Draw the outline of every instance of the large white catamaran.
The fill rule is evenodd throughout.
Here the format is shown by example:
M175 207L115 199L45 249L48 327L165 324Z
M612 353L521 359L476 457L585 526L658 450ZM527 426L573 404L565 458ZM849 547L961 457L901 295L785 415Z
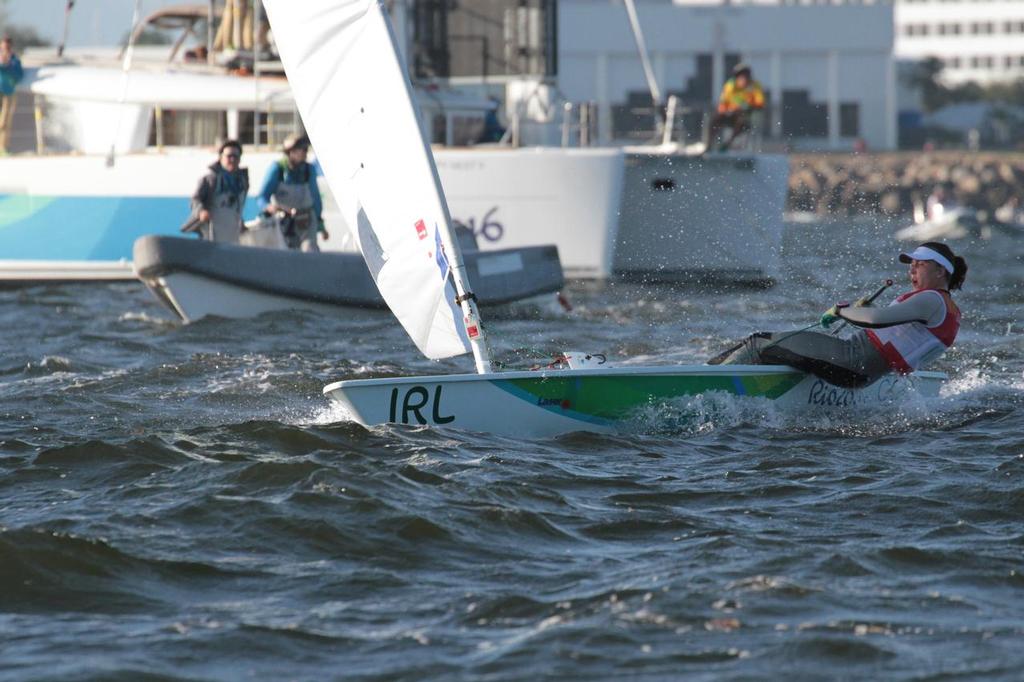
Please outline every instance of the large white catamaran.
M367 425L393 423L438 425L528 437L543 437L576 430L611 431L630 418L641 408L712 391L771 399L800 408L849 409L857 405L890 404L910 392L936 395L945 375L923 371L907 377L891 375L859 390L839 388L791 367L682 365L608 367L578 355L568 357L565 369L497 372L492 368L486 336L465 271L432 154L421 133L414 108L408 75L398 54L388 16L378 0L265 0L265 5L297 103L332 190L349 225L357 226L358 243L382 296L422 353L435 360L473 351L478 373L340 381L326 386L323 392L346 406L356 420Z

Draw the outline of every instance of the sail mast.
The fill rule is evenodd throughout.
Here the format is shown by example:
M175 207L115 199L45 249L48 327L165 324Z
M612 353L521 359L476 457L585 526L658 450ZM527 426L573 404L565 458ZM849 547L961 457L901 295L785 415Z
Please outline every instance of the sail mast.
M451 222L446 201L443 201L445 220L442 239L445 243L445 251L452 254L451 268L457 294L457 300L463 312L463 323L472 348L477 373L484 374L493 372L489 346L479 313L475 295L469 289L465 265L462 252L451 230Z

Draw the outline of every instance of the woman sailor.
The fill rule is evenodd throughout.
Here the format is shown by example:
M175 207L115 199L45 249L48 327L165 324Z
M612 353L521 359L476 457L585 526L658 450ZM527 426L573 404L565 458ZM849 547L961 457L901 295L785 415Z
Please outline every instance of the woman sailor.
M900 253L899 260L908 264L912 290L899 296L888 308L869 308L862 302L852 305L836 304L821 316L820 324L827 328L840 319L859 328L847 339L810 331L755 334L709 362L713 364L774 364L789 365L811 373L834 384L847 387L859 387L869 384L888 372L909 373L936 359L953 345L960 325L961 313L949 293L962 287L967 271L966 262L943 243L928 242L907 253Z
M182 229L188 231L200 230L203 239L219 242L238 243L242 227L242 214L249 187L248 169L240 167L241 144L234 140L229 140L220 145L218 161L209 166L208 173L201 178L192 198L192 219Z
M319 251L317 235L320 231L326 241L329 237L322 220L322 202L317 183L315 166L307 162L309 142L304 136L290 135L283 143L284 156L268 168L257 201L258 206L267 214L283 213L290 218L284 232L285 239L289 248L315 252Z

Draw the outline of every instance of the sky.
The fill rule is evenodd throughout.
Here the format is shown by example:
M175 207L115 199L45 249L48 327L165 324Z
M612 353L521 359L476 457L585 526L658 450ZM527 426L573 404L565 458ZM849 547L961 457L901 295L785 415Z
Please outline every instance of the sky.
M68 47L88 47L118 44L130 27L135 0L75 0L68 40ZM9 20L15 24L31 26L54 44L59 43L63 29L66 0L8 0L5 4ZM184 0L140 0L140 17L163 7L182 4ZM191 4L202 4L203 0L191 0Z

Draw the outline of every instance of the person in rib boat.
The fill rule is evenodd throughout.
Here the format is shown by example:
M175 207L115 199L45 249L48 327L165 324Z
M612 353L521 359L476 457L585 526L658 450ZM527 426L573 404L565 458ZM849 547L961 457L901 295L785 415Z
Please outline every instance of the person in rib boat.
M788 365L813 374L833 384L850 388L866 386L889 372L909 373L938 358L954 343L960 325L961 313L949 292L962 288L968 265L946 245L938 242L927 242L912 251L899 254L899 261L909 264L909 278L913 290L901 295L888 307L873 308L863 299L852 305L840 303L833 306L821 316L820 325L826 328L841 320L856 327L856 332L848 338L807 330L792 332L756 333L711 360L708 364L757 364Z
M316 169L307 160L309 141L305 136L289 135L281 146L284 156L270 166L267 171L257 201L258 207L268 215L282 214L288 218L284 226L284 236L288 248L311 252L319 252L317 236L321 232L325 240L330 238L322 220L322 200L318 187Z
M237 140L227 140L219 148L218 160L208 167L208 172L201 178L191 199L191 218L182 228L183 232L198 232L203 240L237 244L241 233L243 212L249 187L248 168L239 167L243 148Z

